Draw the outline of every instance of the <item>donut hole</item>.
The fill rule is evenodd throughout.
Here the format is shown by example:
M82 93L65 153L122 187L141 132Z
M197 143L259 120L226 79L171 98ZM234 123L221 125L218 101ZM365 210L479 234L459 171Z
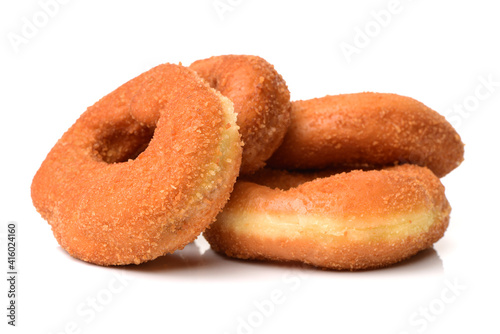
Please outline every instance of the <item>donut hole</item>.
M285 191L301 186L302 184L324 178L328 178L337 174L348 173L354 170L361 170L366 171L374 169L364 166L354 166L350 167L338 166L319 170L311 170L293 171L274 169L268 167L264 168L249 176L245 176L241 177L241 180L248 181L274 189Z
M301 172L274 169L268 168L263 168L251 176L243 177L241 179L274 189L277 189L285 191L299 186L305 183L320 178L328 177L338 172L334 170L314 171L299 171Z
M207 79L209 86L217 90L218 90L219 86L218 78L214 76L212 77L211 77Z
M93 146L98 159L111 164L125 162L136 159L141 153L145 151L153 137L155 129L150 127L136 125L136 126L110 129L110 131L104 131L98 140L96 145Z

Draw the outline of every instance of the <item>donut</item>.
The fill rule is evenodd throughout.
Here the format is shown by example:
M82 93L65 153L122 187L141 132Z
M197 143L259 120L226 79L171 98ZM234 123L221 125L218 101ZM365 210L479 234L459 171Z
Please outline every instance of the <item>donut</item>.
M414 165L402 165L378 170L358 170L336 174L326 177L318 177L314 174L289 173L284 171L259 173L253 177L239 180L236 184L230 200L215 222L203 234L215 251L234 258L282 261L298 261L325 269L346 270L374 269L396 263L430 247L442 237L448 225L451 209L444 193L444 188L439 179L427 168Z
M231 101L210 87L190 69L178 65L162 64L144 73L126 83L88 108L50 151L32 181L31 194L34 206L44 219L48 221L59 244L73 257L99 265L115 265L138 264L182 248L197 237L214 219L227 201L239 171L242 151L241 142Z
M224 55L196 61L189 66L194 70L213 87L233 101L235 111L238 115L237 120L244 145L240 174L250 174L263 167L266 161L281 144L290 123L290 94L286 84L281 75L265 60L257 56L239 55Z
M440 178L458 166L463 160L464 146L458 134L445 118L423 104L411 98L393 94L365 92L361 93L330 96L292 103L292 122L282 144L267 163L270 167L281 169L318 169L331 166L370 167L379 167L405 163L410 163L428 167Z

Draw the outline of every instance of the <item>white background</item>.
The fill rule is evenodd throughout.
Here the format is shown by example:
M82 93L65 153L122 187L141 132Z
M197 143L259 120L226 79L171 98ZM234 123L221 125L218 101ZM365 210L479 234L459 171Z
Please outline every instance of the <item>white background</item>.
M394 14L380 26L373 14L392 7L389 0L363 1L263 1L252 0L148 1L69 1L55 9L46 22L39 1L2 1L0 7L0 111L1 115L0 202L1 228L0 267L6 276L5 224L11 220L19 223L18 328L6 326L7 284L3 277L0 284L1 332L16 333L270 333L499 333L500 298L498 266L500 222L498 213L499 165L500 50L498 9L491 0L462 1L401 0ZM294 100L333 94L366 91L391 92L414 97L443 114L447 114L466 144L466 161L443 180L453 211L450 225L443 239L431 249L404 263L382 270L350 273L317 270L296 265L235 261L215 255L202 240L176 253L143 265L106 269L70 258L54 240L49 226L31 205L30 186L33 176L53 144L87 107L131 78L163 62L188 64L197 59L227 53L259 55L271 62L285 78ZM343 44L358 45L357 53L347 58L340 49ZM30 35L23 26L35 21L40 27ZM226 12L218 12L213 4L227 4ZM369 29L369 41L360 37L360 30ZM20 45L10 42L13 38L26 38ZM485 86L484 80L495 82Z

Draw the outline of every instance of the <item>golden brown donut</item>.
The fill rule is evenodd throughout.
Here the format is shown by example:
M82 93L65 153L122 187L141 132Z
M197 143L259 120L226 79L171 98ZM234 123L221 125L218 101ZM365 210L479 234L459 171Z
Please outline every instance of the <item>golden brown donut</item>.
M448 225L450 208L440 181L428 168L411 165L402 165L381 170L353 171L312 180L313 174L305 175L283 172L259 173L250 181L238 181L227 205L204 235L213 249L228 256L244 259L262 259L282 261L299 261L323 268L342 270L370 269L389 265L409 257L430 246L442 237ZM280 188L269 188L267 183L282 184Z
M394 94L370 93L360 93L324 97L303 101L292 102L292 122L282 144L268 162L270 167L289 169L308 169L342 165L354 167L364 166L373 167L387 166L402 163L411 163L428 167L440 178L455 168L463 161L464 147L458 134L444 117L414 99Z
M290 122L290 94L285 82L272 65L260 57L244 55L224 55L196 61L189 67L194 70L214 88L233 101L235 111L238 115L237 120L244 145L241 170L240 174L250 174L263 167L266 161L282 142Z
M33 179L31 190L34 205L43 218L48 221L59 244L73 257L100 265L122 265L147 261L181 248L193 240L210 224L227 201L238 173L241 159L241 143L231 102L206 84L191 70L178 65L164 64L151 69L126 83L87 109L76 122L53 147Z

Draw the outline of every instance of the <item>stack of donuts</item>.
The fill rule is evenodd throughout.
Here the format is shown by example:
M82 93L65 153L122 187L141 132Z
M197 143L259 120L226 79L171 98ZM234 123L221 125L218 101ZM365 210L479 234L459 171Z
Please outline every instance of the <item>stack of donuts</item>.
M183 248L202 233L216 252L235 258L280 261L298 261L325 269L354 270L377 268L396 263L430 247L445 234L451 210L440 179L463 161L464 147L458 134L444 117L414 99L393 94L367 93L348 94L291 102L287 85L271 64L258 56L226 55L196 61L188 67L170 64L160 65L129 81L87 109L51 150L33 179L31 190L34 205L43 218L48 221L59 244L73 257L100 265L139 264Z

